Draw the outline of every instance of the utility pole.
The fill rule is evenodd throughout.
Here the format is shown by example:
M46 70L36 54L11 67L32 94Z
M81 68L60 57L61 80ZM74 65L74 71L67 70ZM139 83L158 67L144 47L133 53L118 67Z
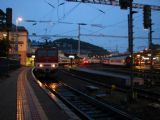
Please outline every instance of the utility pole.
M144 19L143 17L144 21L143 19L144 23L144 28L149 30L148 35L148 47L150 51L150 55L151 53L150 58L150 68L152 72L153 65L152 67L153 61L153 49L152 38L152 34L153 30L152 32L152 27L153 23L152 25L151 12L151 7L149 5L145 5L143 9L143 15Z
M129 43L129 50L131 57L131 73L130 77L131 85L130 90L131 94L130 98L131 96L131 100L133 100L134 91L133 86L134 88L133 77L133 69L134 71L133 67L134 63L133 62L133 15L134 13L132 8L133 6L132 7L133 0L130 0L129 3L129 18L128 16L129 20L129 37L128 35Z
M80 24L78 24L78 48L77 55L80 56Z
M80 30L81 30L80 26L83 25L88 25L84 23L78 23L78 49L77 53L79 57L80 55L80 50L81 52L80 45L80 34L81 36Z
M16 53L16 57L19 58L19 55L18 50L19 52L18 47L18 40L19 42L18 38L19 40L19 35L18 26L21 21L22 23L23 18L22 20L22 17L17 17L16 20L16 39L15 43Z
M150 61L150 69L152 72L153 66L153 50L152 37L152 32L153 34L152 28L152 24L153 26L152 21L150 17L150 21L149 32L149 48L151 52Z
M151 61L150 64L151 62L151 70L153 66L152 67L153 61L153 50L152 37L152 31L153 33L152 28L152 24L151 22L149 29L149 48L151 52L151 59L150 57Z
M128 95L130 101L133 101L134 97L133 99L134 95L134 84L133 79L134 75L133 71L134 73L134 69L133 65L134 67L133 56L134 58L133 53L133 14L137 12L135 11L133 11L133 7L132 3L133 5L133 0L119 0L120 8L122 9L126 9L124 10L128 9L129 6L128 22L128 45L130 56L131 62L130 66L131 64L131 68L130 81L130 90L129 97Z

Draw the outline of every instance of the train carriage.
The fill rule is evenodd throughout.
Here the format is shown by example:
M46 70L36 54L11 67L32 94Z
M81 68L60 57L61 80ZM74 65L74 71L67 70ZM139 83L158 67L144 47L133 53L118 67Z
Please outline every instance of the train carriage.
M107 58L104 60L103 59L103 64L111 65L124 66L129 67L131 64L131 57L128 56L130 55L120 55L118 56L114 56Z

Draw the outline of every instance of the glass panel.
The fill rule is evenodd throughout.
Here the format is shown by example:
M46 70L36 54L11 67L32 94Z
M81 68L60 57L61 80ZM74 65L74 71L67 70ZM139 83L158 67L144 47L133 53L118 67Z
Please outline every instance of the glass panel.
M49 58L51 56L56 56L57 55L57 51L55 50L48 50L48 54Z
M37 56L42 57L46 56L46 50L38 50L37 52Z

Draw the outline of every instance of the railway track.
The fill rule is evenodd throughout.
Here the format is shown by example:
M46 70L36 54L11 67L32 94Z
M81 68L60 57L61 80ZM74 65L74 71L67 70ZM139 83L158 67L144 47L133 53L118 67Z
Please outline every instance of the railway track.
M102 103L91 97L69 86L65 84L61 83L60 83L56 89L50 88L52 87L46 87L57 96L68 106L79 116L83 119L92 120L96 119L97 120L139 120L139 119L122 111L111 106L107 104Z
M160 95L159 93L144 89L140 88L134 87L134 91L136 92L138 97L147 99L153 102L160 102ZM107 87L105 88L111 89L112 87L113 86L103 83L93 80L89 79L86 77L87 78L81 77L80 73L79 75L78 75L71 72L67 72L67 71L62 70L60 71L67 73L65 74L70 74L70 75L82 80L86 81L93 84L94 85L102 87ZM127 93L127 92L129 88L127 89L128 88L116 87L116 90L121 91L119 92Z
M106 101L106 102L101 99L96 99L99 97L91 96L93 95L86 93L88 92L81 90L83 89L74 90L76 91L80 90L81 92L79 93L84 92L81 94L85 93L84 95L89 97L87 98L78 94L67 88L61 84L59 84L57 89L46 86L51 92L57 96L68 106L82 119L94 119L96 118L92 118L92 114L99 116L99 109L100 111L100 115L106 114L110 116L106 118L104 116L96 119L123 119L139 119L131 116L133 115L133 114L143 119L143 118L146 119L145 117L141 117L141 115L137 115L131 111L124 112L122 111L126 111L127 110L122 108L126 106L120 106L113 103L113 104L109 102ZM111 86L95 81L89 79L83 78L79 75L78 76L71 73L72 72L63 71L63 69L59 70L64 72L66 73L62 73L59 75L69 76L70 74L73 78L77 78L84 81L89 83L90 84L94 86L99 86L99 88L103 88L102 87L111 89ZM101 108L99 104L97 106L99 107L95 107L95 104L97 101L103 105L103 104L110 107L109 108L105 108L105 113L103 108L102 106L102 111L101 113ZM132 115L127 114L127 116L130 116L130 118L123 117L123 113L129 113L127 112L132 113ZM88 105L88 98L94 99L96 102L91 101L91 106L89 103ZM125 92L126 90L120 88L121 92ZM65 81L68 81L66 77L65 76ZM149 103L151 106L157 104L151 104ZM85 87L88 84L84 84ZM87 111L90 111L89 113L85 112ZM112 115L115 116L117 117L112 117ZM146 95L142 95L145 96L147 99ZM75 88L73 84L72 86ZM112 110L111 108L113 108L113 112ZM92 109L95 111L91 111ZM108 110L110 111L112 112L108 112ZM118 114L117 116L117 112L118 110ZM91 113L91 117L89 116ZM116 112L114 111L115 109L116 111ZM98 114L97 112L98 109ZM142 113L143 114L146 112ZM70 82L68 83L70 84ZM87 109L86 107L87 105ZM93 105L94 107L92 107ZM151 109L153 109L152 107ZM119 114L120 112L120 116ZM153 114L152 116L154 116ZM77 86L76 88L77 89ZM76 104L77 103L79 104ZM81 108L78 108L79 107Z

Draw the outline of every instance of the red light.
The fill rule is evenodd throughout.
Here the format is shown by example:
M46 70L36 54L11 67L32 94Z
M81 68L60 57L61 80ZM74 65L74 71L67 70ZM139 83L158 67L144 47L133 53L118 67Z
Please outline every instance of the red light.
M89 63L88 60L84 60L83 62L84 64L88 64Z

